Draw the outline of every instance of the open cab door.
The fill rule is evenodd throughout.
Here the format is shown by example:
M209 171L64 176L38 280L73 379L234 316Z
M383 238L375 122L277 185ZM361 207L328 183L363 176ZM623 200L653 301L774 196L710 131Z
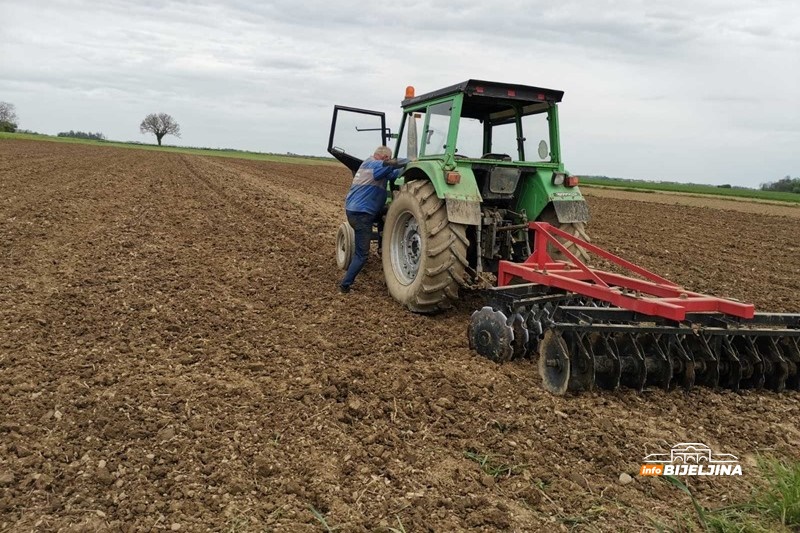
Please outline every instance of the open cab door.
M386 128L385 113L382 112L336 105L334 108L327 151L355 174L363 161L374 153L376 146L387 145L391 135L390 130Z

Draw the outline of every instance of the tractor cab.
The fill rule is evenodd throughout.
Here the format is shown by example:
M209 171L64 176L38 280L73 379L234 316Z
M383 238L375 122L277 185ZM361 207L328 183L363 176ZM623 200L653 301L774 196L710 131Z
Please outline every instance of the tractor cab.
M390 144L391 140L396 140L395 156L412 158L456 158L476 160L485 159L494 161L548 163L557 165L560 161L557 106L563 96L563 92L535 87L472 80L415 97L413 86L407 88L406 97L402 102L403 114L398 133L393 133L386 125L385 112L335 105L329 138L328 152L354 172L360 164L378 144Z
M468 81L416 97L409 90L403 103L404 119L400 134L404 133L404 126L413 127L417 116L422 118L422 141L417 157L443 156L510 162L538 162L559 163L559 151L557 103L563 98L563 92L535 87L474 80Z

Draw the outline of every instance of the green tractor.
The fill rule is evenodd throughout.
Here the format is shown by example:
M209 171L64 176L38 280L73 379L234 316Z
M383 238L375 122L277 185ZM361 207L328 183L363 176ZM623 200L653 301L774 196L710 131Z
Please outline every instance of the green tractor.
M530 86L471 80L415 97L413 87L408 87L402 105L402 119L396 134L386 127L385 113L335 105L327 151L355 173L362 162L377 146L395 141L394 157L411 159L387 195L387 206L383 220L382 259L384 275L390 295L414 312L430 313L449 308L458 297L459 289L486 284L487 274L496 274L499 260L524 261L532 254L528 222L542 220L588 241L584 226L589 220L588 206L578 187L578 178L566 172L561 155L558 108L564 92ZM345 221L337 234L337 263L346 269L353 251L352 231ZM574 253L584 253L576 247Z

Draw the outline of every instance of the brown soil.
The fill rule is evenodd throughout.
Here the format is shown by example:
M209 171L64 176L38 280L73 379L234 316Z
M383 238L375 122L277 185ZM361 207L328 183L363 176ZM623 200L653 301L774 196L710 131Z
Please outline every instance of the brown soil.
M38 142L1 141L0 156L0 531L143 531L177 529L181 531L320 531L313 509L343 531L374 531L403 522L406 531L540 530L638 531L691 514L688 500L661 480L636 476L643 456L689 440L745 458L744 477L692 480L692 486L704 504L714 507L745 499L758 477L750 459L760 452L800 459L800 397L796 394L714 392L700 387L688 393L619 391L556 398L542 391L532 362L497 365L474 355L467 347L466 329L471 311L481 302L468 297L457 309L437 317L412 316L387 296L378 262L373 259L348 296L338 295L333 243L349 178L346 169L186 156L174 154ZM677 205L658 205L593 195L591 232L595 242L691 288L752 301L766 311L800 311L800 249L795 218ZM496 477L486 474L469 455L486 460ZM619 483L621 472L634 476L630 484Z

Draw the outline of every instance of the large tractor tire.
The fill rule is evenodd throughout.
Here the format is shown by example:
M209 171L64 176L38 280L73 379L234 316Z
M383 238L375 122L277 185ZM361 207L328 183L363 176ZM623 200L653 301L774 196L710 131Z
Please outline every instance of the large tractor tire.
M458 299L458 288L465 278L468 242L465 225L448 222L445 202L438 198L432 184L426 180L418 180L403 184L388 209L383 232L382 255L383 270L389 293L413 312L432 313L451 307L453 302Z
M592 241L586 232L585 223L581 222L573 223L560 223L552 206L548 205L542 212L538 220L543 222L547 222L553 226L588 242ZM559 239L571 253L572 253L580 260L586 262L590 261L590 256L588 252L574 243L563 239ZM551 244L548 244L548 252L551 257L556 260L568 261L568 259L558 248Z

